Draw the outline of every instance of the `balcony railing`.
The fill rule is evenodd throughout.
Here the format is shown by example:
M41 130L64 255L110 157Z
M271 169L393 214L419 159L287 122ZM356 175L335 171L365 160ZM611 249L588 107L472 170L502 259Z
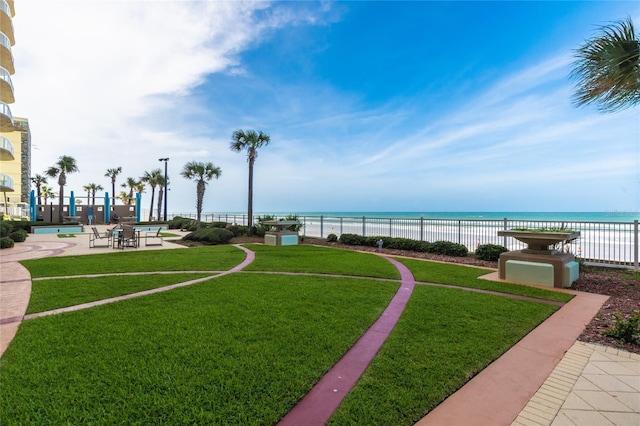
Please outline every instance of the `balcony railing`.
M13 180L10 176L4 174L0 174L0 191L3 191L10 192L14 191Z
M14 130L14 122L12 114L10 109L8 105L0 101L0 131L7 132Z
M8 4L5 0L0 0L0 29L3 33L7 35L12 45L16 44L15 43L14 32L12 20L12 15L11 10Z
M8 37L4 33L0 32L0 65L7 70L12 74L16 73L15 72L14 61L10 41Z
M14 91L14 87L11 79L10 74L6 69L0 67L0 101L10 104L15 102Z
M7 161L14 160L15 158L13 145L11 143L6 137L0 135L0 161Z

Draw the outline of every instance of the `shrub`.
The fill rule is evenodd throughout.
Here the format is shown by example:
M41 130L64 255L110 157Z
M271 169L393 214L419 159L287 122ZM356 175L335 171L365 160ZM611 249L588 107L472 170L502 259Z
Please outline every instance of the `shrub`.
M294 214L288 214L284 219L280 219L280 220L285 221L299 221L299 216ZM301 223L297 225L293 225L287 228L287 230L294 232L299 232L303 225L302 223Z
M234 234L234 236L242 236L247 235L248 231L248 226L233 225L227 228L226 228Z
M16 230L23 230L29 233L31 226L34 222L26 221L20 221L17 220L9 222L12 224L14 232Z
M220 228L204 228L190 233L182 238L184 240L201 242L205 244L209 244L213 245L224 244L228 243L234 236L233 232L229 230Z
M509 251L506 247L500 245L490 244L486 244L482 245L479 245L476 250L476 257L479 259L489 261L498 261L500 254Z
M459 257L463 257L467 256L468 252L467 248L463 245L447 241L437 241L429 245L429 253L445 255Z
M227 226L227 222L213 222L208 224L207 223L207 227L216 228L226 228ZM206 224L202 223L203 226Z
M167 223L168 229L184 229L188 228L190 223L191 223L192 219L179 216L175 216L175 217L168 221Z
M263 216L258 216L257 220L257 224L254 225L252 229L252 234L260 237L264 237L265 233L271 229L271 227L263 224L266 221L274 221L276 220L275 216L271 215L267 215Z
M13 231L10 235L9 237L15 242L24 242L28 236L28 232L23 229L18 229L20 230Z
M1 237L0 240L0 249L2 249L14 247L14 242L11 238L7 237Z
M332 233L327 236L327 241L330 242L337 242L338 240L338 239L337 235Z
M339 241L341 244L350 245L365 245L366 238L359 235L353 234L343 234L339 237Z
M13 230L13 224L9 221L1 221L0 224L0 237L8 237Z
M602 334L606 336L616 338L620 340L624 343L640 344L640 310L634 310L633 315L626 319L622 314L618 312L614 314L615 318L615 323L613 329L605 330Z

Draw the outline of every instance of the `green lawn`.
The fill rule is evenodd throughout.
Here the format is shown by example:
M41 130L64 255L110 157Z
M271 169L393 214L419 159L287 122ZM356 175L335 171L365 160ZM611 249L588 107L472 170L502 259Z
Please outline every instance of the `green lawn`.
M108 276L90 278L72 278L37 281L32 282L32 290L27 313L28 314L46 311L114 297L138 292L205 277L212 274L199 274L178 273L174 274L132 275Z
M25 321L0 361L0 423L5 424L276 424L339 359L381 314L399 287L398 282L370 278L400 278L396 269L386 260L372 254L311 246L277 247L249 245L257 254L250 273L231 274L182 288L78 311ZM400 321L364 376L333 417L332 424L411 425L482 369L558 308L551 305L453 289L417 285ZM225 271L245 260L244 252L230 245L198 248L51 258L22 262L34 276L59 276L142 271ZM184 281L209 274L175 274L81 277L35 281L29 311L36 312ZM401 259L413 272L417 280L473 287L486 285L476 277L487 272L477 268ZM490 290L527 294L555 301L558 293L501 283ZM351 275L347 277L308 275L283 275L276 272Z
M422 286L416 286L410 301L394 331L357 385L344 401L332 418L330 424L341 425L412 425L491 362L503 353L556 310L556 306L452 289Z
M0 417L4 424L208 424L275 424L346 351L382 312L397 289L398 283L380 281L301 276L284 279L280 276L236 274L175 290L65 314L24 321L18 334L0 361Z
M398 279L400 278L398 271L390 262L376 255L352 251L306 245L288 246L279 247L253 244L246 247L256 252L256 260L245 269L249 271L268 271L333 274Z
M19 262L26 267L34 278L44 277L129 272L178 271L212 271L227 270L240 263L245 259L245 252L233 246L209 246L197 248L164 250L132 251L89 255L54 257Z

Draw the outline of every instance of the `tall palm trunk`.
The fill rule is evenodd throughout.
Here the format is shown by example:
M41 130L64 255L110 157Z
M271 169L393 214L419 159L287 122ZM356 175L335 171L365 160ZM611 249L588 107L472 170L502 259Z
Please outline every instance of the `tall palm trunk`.
M158 220L160 220L162 211L162 204L164 192L162 185L159 189L158 194L158 202L157 206L158 216Z
M151 202L150 205L149 219L150 223L153 219L153 210L154 202L155 190L155 186L152 186Z
M115 206L116 195L115 190L116 177L114 175L111 180L112 184L112 206Z
M66 183L66 177L64 173L60 173L58 181L60 187L59 194L59 207L58 218L59 223L63 223L64 221L63 205L64 201L64 186Z
M205 184L204 180L199 180L197 183L197 202L196 206L197 210L197 229L200 229L201 225L201 214L203 207L203 201L205 190Z
M249 163L249 168L248 191L248 235L251 236L253 235L253 208L252 204L253 196L253 174L254 158L250 158Z

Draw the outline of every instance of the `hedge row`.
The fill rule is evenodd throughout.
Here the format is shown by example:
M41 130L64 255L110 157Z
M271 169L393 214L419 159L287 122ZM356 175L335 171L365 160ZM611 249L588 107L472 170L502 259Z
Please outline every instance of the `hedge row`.
M383 248L403 250L445 255L460 257L464 257L468 255L468 249L463 245L451 242L445 241L428 242L402 238L382 237L378 236L366 237L354 234L342 234L339 239L339 242L346 245L359 245L377 247L378 241L382 240Z

